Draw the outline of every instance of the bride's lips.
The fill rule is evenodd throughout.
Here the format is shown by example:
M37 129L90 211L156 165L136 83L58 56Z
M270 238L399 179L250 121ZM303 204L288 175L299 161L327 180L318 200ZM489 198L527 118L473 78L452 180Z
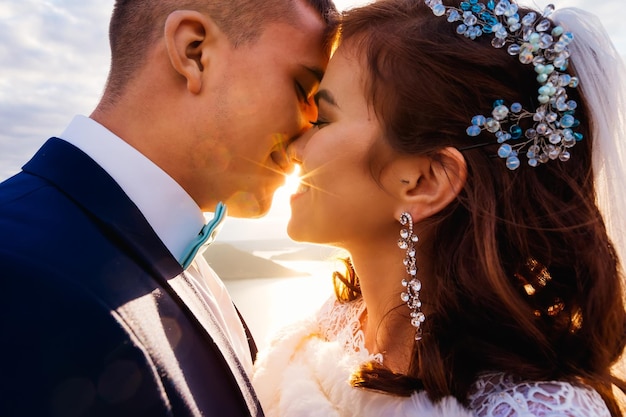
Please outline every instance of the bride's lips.
M291 195L291 201L308 192L311 188L309 184L304 182L303 181L303 173L301 173L299 186L298 187L296 191Z
M308 185L301 182L300 182L299 186L295 193L293 194L299 195L297 194L302 194L308 191L310 188Z

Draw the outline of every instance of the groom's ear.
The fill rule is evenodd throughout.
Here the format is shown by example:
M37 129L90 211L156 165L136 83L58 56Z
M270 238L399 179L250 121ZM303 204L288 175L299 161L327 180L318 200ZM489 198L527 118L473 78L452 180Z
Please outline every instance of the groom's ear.
M192 94L197 94L201 91L205 76L211 60L216 58L222 44L229 41L226 36L209 16L196 11L188 10L177 10L168 15L164 28L164 38L168 56L172 67L176 72L186 79L187 88Z
M431 155L405 155L394 160L386 171L384 182L385 189L389 190L395 198L396 206L394 214L395 218L399 218L402 212L409 211L415 222L421 221L438 213L450 204L458 195L465 184L467 176L467 164L462 154L457 148L447 147Z

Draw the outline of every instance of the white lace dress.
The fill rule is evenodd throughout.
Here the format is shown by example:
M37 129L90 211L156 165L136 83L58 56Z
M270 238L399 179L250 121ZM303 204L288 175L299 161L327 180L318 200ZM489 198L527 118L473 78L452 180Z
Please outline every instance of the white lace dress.
M587 386L554 381L544 382L522 382L500 373L490 373L482 376L476 382L469 398L469 409L465 409L451 396L433 405L424 392L415 393L410 397L399 397L352 387L349 383L349 378L353 370L363 363L373 359L382 360L380 356L369 354L364 346L364 337L360 325L360 318L366 308L361 300L343 304L330 300L316 316L283 329L271 342L268 348L261 352L255 366L253 382L267 417L338 417L351 416L368 417L372 416L439 417L535 417L610 417L610 413L598 393Z

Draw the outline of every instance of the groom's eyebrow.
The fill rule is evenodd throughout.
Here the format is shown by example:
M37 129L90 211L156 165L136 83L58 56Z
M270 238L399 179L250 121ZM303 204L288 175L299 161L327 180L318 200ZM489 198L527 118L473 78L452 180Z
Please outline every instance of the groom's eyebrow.
M331 92L325 89L321 90L320 90L314 95L314 100L317 106L319 106L320 99L321 100L323 100L332 105L336 107L339 107L334 97Z

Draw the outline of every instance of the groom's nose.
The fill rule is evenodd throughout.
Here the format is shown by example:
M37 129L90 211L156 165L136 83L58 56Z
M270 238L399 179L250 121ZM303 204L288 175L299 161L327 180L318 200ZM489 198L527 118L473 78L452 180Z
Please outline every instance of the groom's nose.
M302 159L303 151L305 147L313 133L313 129L309 129L308 131L301 135L289 144L287 151L287 155L291 163L302 165Z

